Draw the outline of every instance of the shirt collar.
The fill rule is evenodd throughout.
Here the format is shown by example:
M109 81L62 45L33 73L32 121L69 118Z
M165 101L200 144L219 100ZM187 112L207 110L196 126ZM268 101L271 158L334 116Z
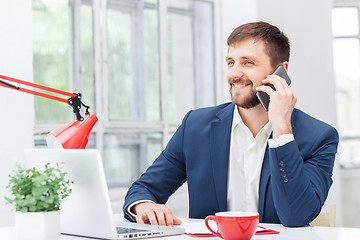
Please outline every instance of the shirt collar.
M244 124L241 118L236 105L234 105L233 121L232 122L232 131L234 131L234 128L239 124L245 125Z
M232 127L231 131L233 132L235 127L239 124L242 128L247 128L247 127L243 122L239 113L236 104L234 107L234 111L233 118ZM272 126L270 122L266 122L268 123L258 132L266 131L268 138L271 134L272 130Z

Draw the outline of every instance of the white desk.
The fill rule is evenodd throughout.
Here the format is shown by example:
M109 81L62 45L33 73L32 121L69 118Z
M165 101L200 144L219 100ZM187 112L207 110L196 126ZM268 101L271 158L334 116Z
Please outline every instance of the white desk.
M258 235L253 237L252 239L259 239L257 240L264 239L274 239L283 240L287 239L296 240L339 240L360 240L360 228L348 228L326 227L310 227L288 228L283 226L279 224L259 224L262 226L275 230L280 231L280 234L272 235Z
M348 228L326 227L311 227L291 228L287 228L279 224L261 224L259 225L276 230L281 232L279 234L269 235L258 235L251 238L254 240L305 240L303 239L310 240L360 240L360 228ZM8 227L6 228L0 228L0 239L12 240L16 240L16 233L14 227ZM221 239L216 237L212 238L195 238L185 235L180 235L178 236L167 237L157 238L149 238L151 239L174 240L179 239L206 240ZM90 238L75 237L62 235L60 240L90 240Z

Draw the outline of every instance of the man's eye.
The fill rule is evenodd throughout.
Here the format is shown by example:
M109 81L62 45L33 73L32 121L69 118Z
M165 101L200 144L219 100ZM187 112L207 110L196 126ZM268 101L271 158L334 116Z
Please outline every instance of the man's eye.
M228 61L227 64L230 65L234 65L234 62L232 61Z
M253 62L249 61L248 62L247 60L246 65L253 65Z

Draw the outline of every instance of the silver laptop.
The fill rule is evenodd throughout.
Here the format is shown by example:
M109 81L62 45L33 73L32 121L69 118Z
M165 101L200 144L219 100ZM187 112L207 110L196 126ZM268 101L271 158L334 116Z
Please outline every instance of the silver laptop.
M61 208L61 231L63 234L105 239L132 239L184 234L184 229L176 227L156 226L145 224L130 223L125 220L115 224L111 207L110 200L101 158L99 151L95 149L27 149L24 151L25 159L25 168L35 167L38 169L44 169L44 164L48 162L52 163L59 162L64 162L63 168L68 173L67 177L74 182L71 195L63 201Z

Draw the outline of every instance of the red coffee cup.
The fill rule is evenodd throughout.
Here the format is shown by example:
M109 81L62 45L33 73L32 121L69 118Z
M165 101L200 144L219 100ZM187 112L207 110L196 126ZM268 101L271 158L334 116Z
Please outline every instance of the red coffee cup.
M210 215L205 218L205 225L211 232L217 236L226 240L250 240L256 231L259 221L259 213L251 212L219 212L214 215ZM218 232L213 231L210 227L208 223L210 219L215 221L218 228Z

